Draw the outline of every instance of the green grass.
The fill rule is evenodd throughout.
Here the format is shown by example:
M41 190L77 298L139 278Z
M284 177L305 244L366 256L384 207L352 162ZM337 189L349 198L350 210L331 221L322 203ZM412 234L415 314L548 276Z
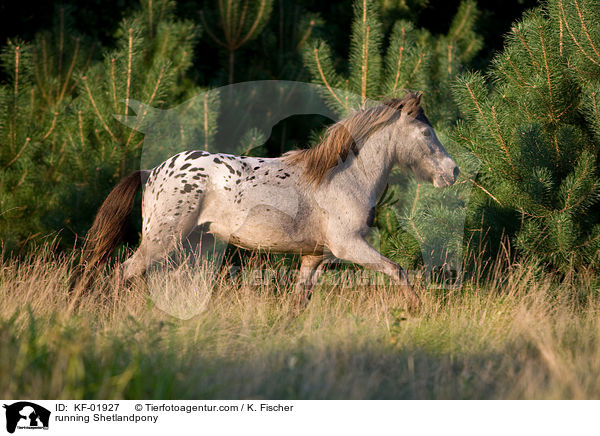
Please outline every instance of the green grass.
M256 286L234 285L221 275L204 311L185 321L158 310L145 287L123 288L105 274L94 291L73 299L66 290L73 259L56 257L45 248L21 261L4 260L0 267L0 396L7 398L72 399L158 398L187 399L373 399L600 398L600 301L595 278L587 273L559 280L527 265L500 269L484 282L481 277L468 279L461 290L424 292L424 306L418 313L404 313L401 293L392 287L350 288L339 282L318 287L307 309L296 315L294 299L285 283ZM184 293L198 294L198 271L181 268L177 271L196 282L177 280L172 288ZM255 258L247 267L268 266Z

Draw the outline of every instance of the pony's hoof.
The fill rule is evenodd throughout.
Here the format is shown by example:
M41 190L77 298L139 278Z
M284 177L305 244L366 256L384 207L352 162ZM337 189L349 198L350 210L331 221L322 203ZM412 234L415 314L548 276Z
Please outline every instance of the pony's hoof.
M300 292L296 292L293 296L290 309L293 315L296 316L300 315L307 307L310 301L312 294L311 292L301 291Z
M405 298L406 304L406 308L410 313L414 313L420 311L423 307L423 303L421 299L415 290L410 286L403 286L403 293Z

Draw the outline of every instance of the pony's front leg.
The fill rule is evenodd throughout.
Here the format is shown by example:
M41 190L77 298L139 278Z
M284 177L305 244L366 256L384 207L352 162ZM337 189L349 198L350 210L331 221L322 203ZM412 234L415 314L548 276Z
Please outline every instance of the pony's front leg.
M420 307L422 303L419 296L412 287L408 279L406 272L396 263L382 255L376 250L363 238L358 235L353 237L348 237L342 241L330 244L329 248L334 255L340 259L355 263L367 268L386 274L393 280L400 285L404 295L407 300L409 307L413 308Z

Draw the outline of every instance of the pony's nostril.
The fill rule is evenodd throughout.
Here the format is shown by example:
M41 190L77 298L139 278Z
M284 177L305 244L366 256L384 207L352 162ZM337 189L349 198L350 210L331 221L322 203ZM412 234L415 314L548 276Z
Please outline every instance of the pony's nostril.
M460 173L460 170L458 166L455 166L453 172L454 179L455 181L458 177Z

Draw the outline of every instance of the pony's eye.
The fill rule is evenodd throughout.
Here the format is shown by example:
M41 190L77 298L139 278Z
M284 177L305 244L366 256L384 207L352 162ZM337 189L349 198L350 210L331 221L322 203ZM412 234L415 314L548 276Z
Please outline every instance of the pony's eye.
M431 136L431 131L430 133L429 129L427 129L423 131L423 136L427 137Z

